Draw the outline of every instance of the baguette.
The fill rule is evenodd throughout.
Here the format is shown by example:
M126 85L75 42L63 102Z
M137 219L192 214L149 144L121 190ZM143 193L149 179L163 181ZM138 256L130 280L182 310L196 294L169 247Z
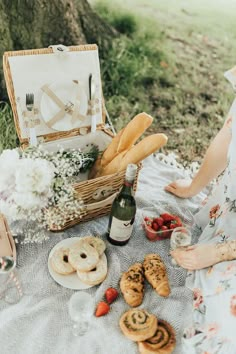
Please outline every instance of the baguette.
M96 177L100 172L101 168L101 156L99 156L96 160L91 169L89 172L88 179L92 179Z
M160 134L154 134L146 137L142 140L136 145L131 148L126 154L122 160L119 167L119 171L126 169L127 165L132 163L135 164L139 163L141 161L154 152L158 150L163 146L166 144L168 139L166 135L164 134L158 133Z
M144 112L135 116L114 138L103 154L101 162L101 166L103 167L107 165L120 153L132 147L133 145L150 125L152 124L153 118L149 115Z
M137 164L145 158L165 145L168 139L165 134L154 134L147 137L142 140L136 145L129 149L128 151L126 150L117 155L107 166L103 168L99 174L99 176L103 176L111 174L122 171L122 170L126 169L127 165L131 163Z
M128 150L125 150L117 155L108 165L98 171L97 172L96 177L103 176L115 173L119 171L120 165L124 157Z
M120 138L117 151L119 153L132 147L133 145L140 137L148 127L152 124L153 120L151 116L144 112L142 112L134 117L127 125L124 129L123 133Z
M118 153L119 152L117 152L120 139L123 133L125 128L123 128L112 140L111 142L106 149L103 154L101 160L101 167L103 167L109 163Z

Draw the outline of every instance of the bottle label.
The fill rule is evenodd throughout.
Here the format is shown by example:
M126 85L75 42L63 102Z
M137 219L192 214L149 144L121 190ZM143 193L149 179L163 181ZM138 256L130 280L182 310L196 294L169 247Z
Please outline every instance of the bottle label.
M131 219L126 221L117 219L116 217L112 217L112 221L110 229L110 238L116 241L120 241L120 242L128 240L130 238L133 228L134 218Z

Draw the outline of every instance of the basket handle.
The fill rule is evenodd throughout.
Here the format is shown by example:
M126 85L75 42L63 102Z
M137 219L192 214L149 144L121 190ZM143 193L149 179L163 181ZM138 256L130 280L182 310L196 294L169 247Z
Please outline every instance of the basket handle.
M115 193L111 195L107 198L101 201L85 205L85 210L87 211L91 211L98 208L105 207L111 203L112 203L116 196L117 196L118 192L115 192Z

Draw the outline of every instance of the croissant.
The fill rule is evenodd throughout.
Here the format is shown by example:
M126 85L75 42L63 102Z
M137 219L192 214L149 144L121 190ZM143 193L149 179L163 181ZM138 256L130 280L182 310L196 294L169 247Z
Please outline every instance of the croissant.
M132 340L137 342L146 340L148 338L152 337L155 333L157 329L157 319L155 315L149 314L146 310L140 309L131 309L124 313L121 317L119 323L121 329L125 336Z
M139 306L142 302L144 294L144 274L143 267L141 263L135 263L129 267L128 271L124 273L123 274L120 281L120 285L121 291L127 304L133 307Z
M138 346L140 354L171 354L173 351L175 347L176 343L175 333L171 325L167 322L159 319L158 322L158 327L153 337L149 338L146 340L138 343Z
M145 258L143 263L144 273L147 280L149 282L159 295L166 297L170 294L170 289L167 274L165 265L162 260L160 256L156 254L148 254Z

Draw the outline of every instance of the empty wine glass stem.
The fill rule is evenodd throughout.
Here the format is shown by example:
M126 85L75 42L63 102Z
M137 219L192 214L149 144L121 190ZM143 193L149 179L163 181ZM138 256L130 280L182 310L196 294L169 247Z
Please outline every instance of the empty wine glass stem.
M89 325L88 321L84 320L81 320L74 322L73 327L73 335L76 336L82 336L87 332Z
M14 273L14 271L10 273L10 278L14 283L20 296L21 298L23 294L23 293L21 285L18 278Z

